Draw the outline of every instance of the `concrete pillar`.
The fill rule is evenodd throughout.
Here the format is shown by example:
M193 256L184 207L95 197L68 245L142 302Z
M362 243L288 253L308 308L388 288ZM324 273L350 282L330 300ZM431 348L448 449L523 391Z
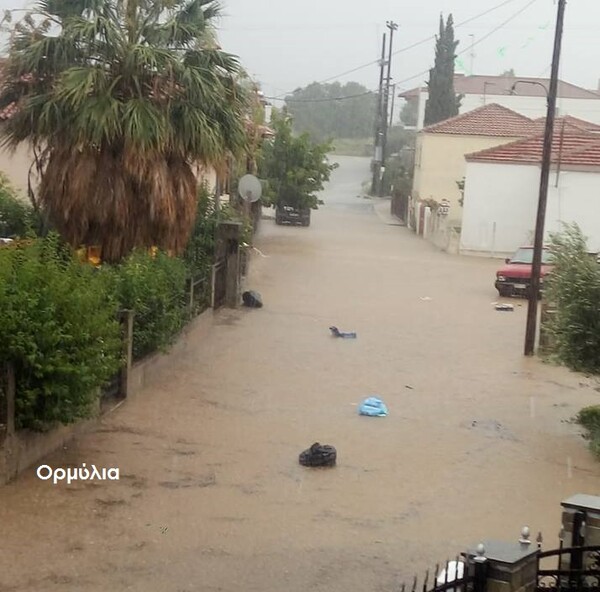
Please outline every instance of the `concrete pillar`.
M563 539L565 547L586 545L587 546L600 545L600 497L592 495L577 494L561 502L562 510L562 519Z
M225 306L232 308L236 308L240 301L240 241L242 224L238 222L220 222L218 227L217 252L217 260L224 260L226 273Z
M535 544L510 543L495 541L484 541L483 545L486 562L486 592L535 592L537 580L537 558L538 550ZM471 561L476 562L477 557L482 555L475 549L471 549L467 554Z

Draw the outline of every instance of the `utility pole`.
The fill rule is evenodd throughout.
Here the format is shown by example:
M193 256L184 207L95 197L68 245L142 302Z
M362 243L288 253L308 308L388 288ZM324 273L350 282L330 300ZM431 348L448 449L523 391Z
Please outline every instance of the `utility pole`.
M388 122L388 112L391 77L392 51L393 47L393 37L394 33L398 28L398 24L393 21L387 21L386 25L390 32L388 57L387 66L387 72L384 96L384 101L382 123L382 143L381 166L383 170L385 167L387 142ZM379 188L379 196L383 198L383 183L380 181Z
M392 93L392 100L390 113L389 124L389 128L393 128L393 122L394 110L395 102L396 84L394 84L391 91Z
M529 296L524 353L527 357L534 355L537 324L538 297L539 293L542 255L543 249L545 220L550 169L558 84L558 76L566 0L558 0L558 6L553 55L550 83L548 95L547 112L542 159L538 206L535 231L534 247L531 282Z
M382 124L383 102L383 93L384 71L386 63L385 60L386 34L384 32L383 36L381 58L379 63L380 69L379 90L377 103L375 127L374 149L375 151L373 165L373 174L371 190L371 195L377 195L379 191L379 186L381 173L382 157Z

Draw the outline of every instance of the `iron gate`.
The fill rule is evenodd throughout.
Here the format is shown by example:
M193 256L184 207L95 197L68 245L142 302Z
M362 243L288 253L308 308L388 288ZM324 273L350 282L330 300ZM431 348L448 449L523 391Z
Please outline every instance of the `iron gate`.
M581 546L565 547L561 544L560 548L539 553L536 588L537 592L600 592L600 546Z

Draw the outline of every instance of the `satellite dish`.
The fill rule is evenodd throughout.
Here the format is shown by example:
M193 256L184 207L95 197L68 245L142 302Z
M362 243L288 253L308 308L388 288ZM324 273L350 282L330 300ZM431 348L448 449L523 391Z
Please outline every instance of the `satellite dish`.
M247 174L242 177L239 181L238 190L240 197L252 203L258 201L262 194L262 186L259 180L255 175Z

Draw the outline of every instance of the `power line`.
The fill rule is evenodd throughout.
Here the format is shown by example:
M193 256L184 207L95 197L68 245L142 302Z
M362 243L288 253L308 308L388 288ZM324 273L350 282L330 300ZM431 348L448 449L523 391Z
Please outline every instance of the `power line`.
M283 101L291 103L312 103L329 102L340 101L357 98L369 95L375 94L376 90L375 92L370 90L365 92L357 94L344 96L340 97L331 97L315 99L295 99L283 98L277 97L265 96L266 99Z
M507 24L519 16L538 0L530 0L526 5L506 20L479 39L469 47L456 54L456 57L460 56L472 50L472 48L480 44ZM397 82L398 85L402 84L429 73L429 69Z
M488 15L505 6L516 1L517 0L504 0L503 2L481 13L455 24L455 28L463 26L473 21ZM352 69L324 79L317 81L317 84L322 84L342 77L353 73L378 63L380 60L374 60ZM429 42L435 39L435 34L410 45L401 48L395 51L392 55L397 55ZM277 100L283 98L287 95L293 93L293 90L275 97L271 97L272 100ZM414 77L416 77L423 74L419 74Z
M468 52L494 34L523 13L538 0L530 0L528 3L508 18L468 47L457 54L456 57L460 56ZM294 94L295 90L285 95L281 95L272 97L266 97L267 99L298 103L315 103L337 101L351 99L375 93L373 91L336 98L308 99L285 99L287 95ZM428 69L397 82L396 85L400 85L419 77L428 74L430 70ZM425 42L426 41L422 41L397 51L391 55L396 55L401 52L405 51ZM508 0L503 3L504 5L514 0ZM483 15L483 14L478 17L473 17L468 20L473 20ZM380 62L377 60L368 65ZM321 81L316 84L321 84L327 81ZM493 11L501 6L496 6ZM470 21L464 21L463 24Z

